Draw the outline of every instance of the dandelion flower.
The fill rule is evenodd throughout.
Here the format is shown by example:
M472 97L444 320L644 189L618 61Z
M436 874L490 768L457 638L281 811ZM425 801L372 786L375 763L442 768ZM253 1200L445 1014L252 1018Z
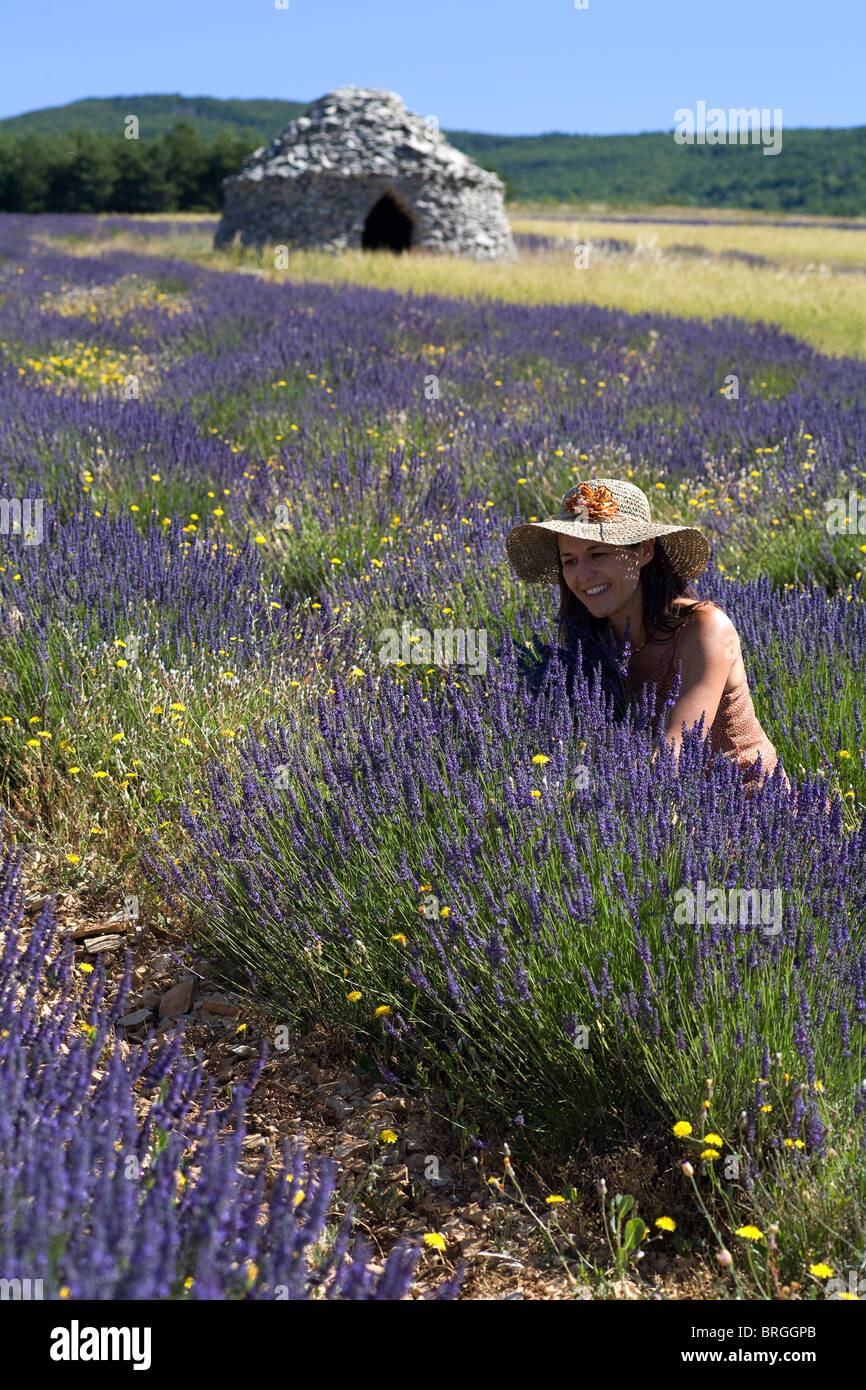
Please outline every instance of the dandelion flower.
M297 1207L302 1203L306 1195L303 1189L299 1189L293 1196L292 1200L293 1206Z
M676 1230L676 1222L671 1218L663 1215L655 1220L654 1225L660 1229L665 1231L672 1232Z
M76 864L80 861L80 857L76 854L71 853L66 855L66 860L71 864Z
M711 1133L704 1136L704 1142L709 1145L716 1147L721 1147L724 1142L721 1136L714 1133Z
M809 1266L809 1272L816 1277L825 1279L832 1277L834 1272L826 1263L820 1262Z
M398 1135L391 1129L385 1129L380 1133L379 1137L382 1142L388 1145L392 1145L396 1143L398 1139Z
M377 1007L375 1011L375 1017L378 1018L389 1015L391 1012L391 1006L383 1005Z
M692 1131L692 1125L687 1121L678 1121L673 1127L673 1132L675 1137L682 1138L691 1135Z
M407 943L407 938L403 933L392 934L390 939L399 944L405 946Z
M552 1205L562 1203L566 1200L563 1196L555 1194L547 1196L545 1200L548 1205Z
M539 754L535 754L532 759L533 764L537 764L541 765L545 764L550 760L547 755Z
M702 1151L700 1157L705 1160L712 1161L720 1157L719 1151L713 1148L707 1148Z
M78 966L79 970L84 973L91 973L94 968L91 964L83 963Z
M424 1241L427 1246L438 1251L443 1252L447 1246L444 1238L441 1233L435 1232L429 1232L424 1235Z
M746 1225L739 1228L735 1231L736 1235L745 1239L756 1241L764 1240L764 1234L758 1228L753 1225Z
M362 993L357 990L353 990L347 994L347 1001L353 1003L358 1001L362 997Z

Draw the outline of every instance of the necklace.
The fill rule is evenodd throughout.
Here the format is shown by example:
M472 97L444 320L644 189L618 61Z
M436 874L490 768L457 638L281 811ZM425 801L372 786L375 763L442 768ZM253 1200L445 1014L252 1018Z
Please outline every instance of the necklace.
M632 649L630 653L629 660L630 660L640 652L647 643L649 639L647 636L642 643L637 647Z

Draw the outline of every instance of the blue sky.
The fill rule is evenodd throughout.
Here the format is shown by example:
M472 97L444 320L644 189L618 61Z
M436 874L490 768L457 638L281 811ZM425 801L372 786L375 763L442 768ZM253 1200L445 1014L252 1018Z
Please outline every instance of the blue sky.
M675 111L704 99L708 106L782 108L784 127L866 125L863 66L866 49L865 0L727 0L588 0L588 9L578 10L574 0L288 0L288 9L278 11L273 0L17 0L0 22L5 58L0 96L0 117L87 97L179 92L183 95L310 100L339 85L391 88L421 115L437 115L441 127L518 134L557 130L579 133L610 133L673 129Z

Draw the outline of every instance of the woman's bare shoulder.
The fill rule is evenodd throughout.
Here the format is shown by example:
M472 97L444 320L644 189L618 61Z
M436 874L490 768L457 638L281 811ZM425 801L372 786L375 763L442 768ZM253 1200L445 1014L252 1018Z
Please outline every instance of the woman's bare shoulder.
M723 655L732 661L739 655L739 639L735 626L724 610L710 600L696 607L697 600L687 600L689 617L682 630L683 640L687 647L704 648L716 657Z
M682 597L673 600L672 606L679 612L703 623L727 623L731 621L720 607L713 600Z

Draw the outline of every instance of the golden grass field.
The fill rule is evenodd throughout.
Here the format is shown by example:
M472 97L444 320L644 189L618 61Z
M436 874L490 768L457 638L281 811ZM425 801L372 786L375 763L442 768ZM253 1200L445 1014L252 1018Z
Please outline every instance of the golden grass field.
M658 312L710 320L724 315L775 323L828 354L866 357L866 230L844 230L830 219L804 227L777 226L746 213L747 225L735 225L697 209L654 209L652 216L672 219L664 223L590 220L576 208L554 216L514 204L509 210L514 231L568 238L570 244L557 251L523 252L518 264L485 264L446 255L426 254L398 257L386 252L293 252L288 269L275 270L273 251L214 251L207 231L179 232L174 238L146 237L147 216L142 216L142 235L123 235L106 242L80 242L68 249L89 255L117 245L177 256L217 268L254 270L268 277L355 283L418 293L494 298L523 303L590 302L634 312ZM634 243L633 253L613 256L592 252L587 268L575 269L573 241L609 237ZM756 266L713 258L724 251L739 251L768 258L779 264ZM711 254L705 258L664 252L673 245L701 247ZM200 214L154 214L154 220L197 221ZM695 226L672 220L677 213L682 218L713 217L712 225Z

